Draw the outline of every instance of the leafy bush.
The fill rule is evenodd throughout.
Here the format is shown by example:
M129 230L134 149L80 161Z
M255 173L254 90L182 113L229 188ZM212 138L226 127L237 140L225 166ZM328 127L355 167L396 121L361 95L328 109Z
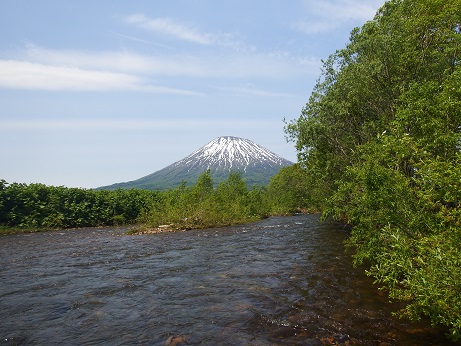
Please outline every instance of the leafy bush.
M348 245L355 249L355 263L366 263L371 267L368 271L389 293L392 298L404 300L407 304L401 315L416 319L425 314L435 323L449 326L453 339L461 339L460 249L461 231L461 171L460 167L461 89L461 2L454 0L393 0L387 2L378 12L373 20L353 30L349 44L329 57L325 62L322 76L299 118L287 125L286 131L296 143L300 162L305 168L306 179L315 187L317 197L309 201L324 210L324 217L331 216L349 223L353 226Z
M180 229L205 228L230 225L252 221L268 215L263 189L255 187L252 191L249 191L240 173L231 173L227 179L219 184L214 190L213 183L209 170L201 175L194 186L188 187L183 184L176 189L161 192L161 198L149 207L142 221L155 228L161 225L170 225L170 227Z
M126 224L135 222L140 214L157 196L157 192L138 190L98 191L74 188L47 186L40 184L21 184L17 183L7 184L4 180L0 180L0 225L11 228L34 229L47 229Z

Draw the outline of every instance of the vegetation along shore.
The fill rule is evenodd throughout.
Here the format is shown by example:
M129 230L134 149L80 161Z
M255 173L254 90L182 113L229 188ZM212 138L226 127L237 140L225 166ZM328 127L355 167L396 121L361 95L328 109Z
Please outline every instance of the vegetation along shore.
M186 186L185 182L175 189L160 191L153 191L136 189L108 191L48 186L41 184L24 184L16 183L8 184L5 180L0 180L0 233L7 234L16 232L33 232L52 229L141 224L137 229L141 232L158 229L164 231L167 224L169 230L216 227L248 222L274 215L282 215L291 214L301 209L303 200L302 196L304 189L300 184L301 180L294 179L292 172L297 170L296 165L282 169L267 187L255 186L249 189L239 173L231 173L227 179L214 188L213 181L209 171L204 172L194 186Z
M368 275L373 276L378 284L389 293L390 298L407 302L400 314L415 320L428 315L433 323L448 326L454 339L461 340L461 155L460 151L461 107L461 2L457 0L393 0L387 2L378 12L373 20L354 30L347 46L331 55L324 63L323 72L314 91L299 118L287 125L287 132L296 143L299 155L299 162L306 171L305 179L309 181L311 204L323 211L324 215L345 221L353 226L348 246L355 251L354 262L368 265Z

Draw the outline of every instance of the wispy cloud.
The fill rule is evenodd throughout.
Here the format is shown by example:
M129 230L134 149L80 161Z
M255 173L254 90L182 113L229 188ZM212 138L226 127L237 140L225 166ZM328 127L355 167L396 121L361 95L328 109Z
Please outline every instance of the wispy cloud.
M198 94L190 91L159 86L152 85L146 82L141 78L137 76L121 73L85 70L77 67L55 66L16 60L0 60L0 87L4 88L21 89L30 89L56 91L118 91L122 90L127 91L137 91L159 93L186 94Z
M333 20L343 21L356 20L363 21L372 19L378 8L385 2L382 0L366 0L368 1L360 0L331 0L329 1L316 1L312 3L311 7L316 14L321 14Z
M231 94L235 96L244 97L292 97L296 96L286 93L277 92L265 89L258 88L251 84L246 84L235 87L231 87L221 88L218 88L228 94Z
M359 21L361 22L372 19L377 10L383 4L384 0L371 0L367 1L361 0L332 0L318 1L306 0L305 5L307 10L314 18L310 21L301 21L293 24L293 28L300 31L308 34L312 34L322 32L327 32L336 29L345 23L353 21Z
M185 81L196 79L219 79L226 84L237 79L253 79L268 80L294 78L302 78L308 75L317 75L321 64L318 59L295 56L282 52L259 53L255 52L228 52L224 54L219 51L193 52L178 54L146 55L123 51L92 51L47 49L33 44L27 44L23 50L7 54L9 59L0 60L0 88L79 91L116 91L123 90L142 92L194 95L204 95L201 90L184 90ZM262 95L266 92L248 89L239 91L242 94Z
M203 68L192 62L180 56L174 57L167 55L160 56L154 55L145 55L122 51L92 51L70 50L57 50L44 48L30 43L26 47L25 51L19 55L30 61L46 64L61 66L69 66L78 67L83 69L102 70L106 70L127 73L156 75L185 76L198 76L204 73Z
M177 39L196 43L204 45L208 45L212 43L213 39L211 35L201 32L195 27L181 23L170 18L149 18L142 14L136 14L124 18L127 23L135 25L141 28L168 35Z
M338 23L329 20L327 21L311 21L307 22L303 21L297 22L292 25L293 29L297 30L306 34L315 34L323 32L328 32L338 27Z
M87 70L109 71L133 74L138 74L154 76L176 76L206 78L235 78L250 77L281 78L313 72L317 73L320 66L318 59L294 56L281 52L259 53L255 52L222 54L218 52L211 52L158 55L145 55L128 52L111 51L101 52L94 52L70 50L56 50L43 48L29 43L24 52L18 54L22 59L37 63L56 66L70 66Z
M129 24L145 30L164 35L177 40L190 42L206 46L217 46L229 48L235 51L242 52L250 52L255 51L255 47L244 42L238 39L238 34L234 33L212 32L212 33L201 30L194 24L182 22L176 19L166 17L156 18L150 18L143 14L134 14L124 18L125 22Z
M212 129L217 127L226 128L247 126L248 128L260 126L260 121L256 119L234 119L177 119L173 120L165 119L148 120L136 119L117 120L113 119L102 120L96 119L77 119L55 120L48 119L34 120L0 120L0 131L19 130L93 130L97 131L102 130L167 130L183 128L183 129L208 128ZM280 126L281 120L265 120L264 125L273 127Z
M142 39L128 35L113 31L108 32L115 37L120 38L120 39L129 41L143 44L152 45L164 48L171 49L169 46L155 42L150 41Z

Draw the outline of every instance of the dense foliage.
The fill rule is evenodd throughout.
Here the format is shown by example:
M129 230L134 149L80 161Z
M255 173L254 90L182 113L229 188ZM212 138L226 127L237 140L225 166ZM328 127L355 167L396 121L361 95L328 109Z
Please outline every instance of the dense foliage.
M117 225L135 222L142 210L148 207L157 197L158 193L149 191L137 190L98 191L84 189L48 186L41 184L23 184L17 183L7 184L4 180L0 180L0 225L11 228L34 229L42 229L65 228L108 225Z
M315 184L318 195L315 201L325 214L354 225L349 245L355 249L355 263L367 263L376 281L389 291L391 297L407 301L406 308L400 313L414 319L426 314L435 323L449 326L454 339L461 339L461 155L460 151L461 107L461 2L457 0L393 0L387 2L378 12L374 19L352 32L349 44L329 57L317 85L299 119L287 125L286 131L296 142L300 163L306 171L306 179Z
M255 186L250 190L239 172L232 173L215 187L209 170L201 175L195 185L188 186L184 183L175 189L160 191L139 190L135 189L108 191L48 186L41 184L23 184L15 183L9 184L0 179L0 226L4 227L7 233L13 228L29 230L65 228L142 223L150 227L168 224L173 228L199 228L229 225L251 221L270 215L272 205L268 199L265 188Z
M209 170L200 176L194 186L189 187L184 184L175 189L162 192L159 199L147 210L142 219L143 223L151 227L157 227L161 225L170 225L174 228L184 229L193 228L203 228L230 225L252 221L265 217L269 214L269 208L266 202L263 188L257 187L249 190L240 173L235 172L230 174L227 179L221 182L214 188L213 180Z
M283 215L292 214L298 212L317 212L319 209L319 204L316 200L317 196L317 191L315 186L303 168L297 164L282 168L270 181L267 188L266 197L272 215Z

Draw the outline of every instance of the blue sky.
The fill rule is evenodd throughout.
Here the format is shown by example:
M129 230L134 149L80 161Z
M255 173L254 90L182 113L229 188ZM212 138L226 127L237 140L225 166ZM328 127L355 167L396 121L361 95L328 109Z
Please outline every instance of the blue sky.
M0 177L10 183L15 182L90 188L140 178L181 159L218 136L231 135L249 139L292 161L296 161L295 145L285 140L283 117L290 120L298 117L321 71L321 60L347 44L351 30L373 17L384 0L141 0L136 1L92 0L66 1L58 0L1 0L0 7Z

